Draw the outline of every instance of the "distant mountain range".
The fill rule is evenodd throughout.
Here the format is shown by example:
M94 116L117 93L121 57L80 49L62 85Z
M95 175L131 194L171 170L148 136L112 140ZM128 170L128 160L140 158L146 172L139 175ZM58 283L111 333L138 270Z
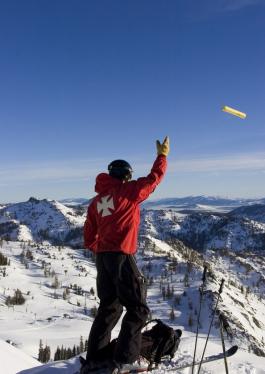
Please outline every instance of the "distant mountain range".
M173 198L165 198L152 201L148 201L143 204L143 207L147 209L172 209L178 211L184 210L207 211L223 212L227 212L239 207L257 204L265 204L265 198L257 199L247 199L237 198L233 199L217 197L207 196L187 196L189 197Z
M199 251L210 249L229 249L234 251L251 250L265 250L265 203L265 199L255 200L233 200L199 196L175 199L164 199L154 202L147 202L143 206L140 232L162 240L173 237L181 241L186 245ZM77 199L82 204L76 204L66 205L54 200L40 200L31 197L28 201L5 206L0 209L0 237L15 240L40 242L45 241L58 245L62 244L82 248L83 244L83 225L85 220L87 202Z
M59 202L67 206L68 206L85 205L89 203L90 199L84 198L65 198L67 199L63 199L59 200Z
M142 207L146 209L170 209L178 211L201 211L224 212L228 212L236 208L243 206L249 206L259 204L265 204L265 198L248 199L240 198L226 198L211 196L205 196L193 196L170 198L165 198L154 200L150 200L150 199L142 204ZM67 206L72 206L72 207L80 205L86 206L91 199L81 198L70 198L66 199L59 200L59 202Z

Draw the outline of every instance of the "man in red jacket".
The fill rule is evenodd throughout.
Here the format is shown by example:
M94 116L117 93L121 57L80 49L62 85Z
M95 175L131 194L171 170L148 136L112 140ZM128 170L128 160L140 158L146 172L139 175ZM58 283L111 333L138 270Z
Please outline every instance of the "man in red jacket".
M157 157L149 175L132 181L132 167L125 160L114 160L108 167L109 174L103 173L97 175L95 189L97 194L88 207L87 216L84 227L84 246L96 253L97 283L97 291L100 303L96 317L90 331L86 363L102 359L102 353L109 344L111 339L111 332L121 316L125 306L126 312L123 318L113 358L116 366L116 372L119 372L123 365L132 363L139 358L141 343L141 330L147 320L149 309L146 303L146 289L145 280L138 268L133 255L136 253L137 238L140 221L140 211L139 204L149 197L161 181L166 171L167 161L166 157L169 152L169 139L167 136L162 144L157 140Z

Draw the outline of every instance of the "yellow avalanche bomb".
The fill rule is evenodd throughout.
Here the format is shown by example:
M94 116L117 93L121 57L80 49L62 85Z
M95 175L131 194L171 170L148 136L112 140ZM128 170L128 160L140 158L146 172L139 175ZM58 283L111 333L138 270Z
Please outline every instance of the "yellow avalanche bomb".
M246 118L246 114L237 110L234 109L228 106L224 106L222 109L223 111L228 113L239 117L243 119L245 119Z

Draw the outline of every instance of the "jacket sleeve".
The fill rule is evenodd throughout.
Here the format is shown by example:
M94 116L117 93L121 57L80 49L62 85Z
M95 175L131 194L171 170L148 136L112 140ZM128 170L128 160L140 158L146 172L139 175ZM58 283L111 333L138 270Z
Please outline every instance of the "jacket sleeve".
M95 216L95 214L93 211L93 205L91 204L88 208L86 220L84 226L84 247L93 251L97 250L96 249L97 240L98 236L97 231L97 224Z
M135 182L133 194L134 194L134 199L136 203L140 203L149 197L150 194L154 191L157 186L161 181L166 171L167 165L167 160L166 156L162 155L159 155L156 159L154 163L150 173L148 176L139 178Z

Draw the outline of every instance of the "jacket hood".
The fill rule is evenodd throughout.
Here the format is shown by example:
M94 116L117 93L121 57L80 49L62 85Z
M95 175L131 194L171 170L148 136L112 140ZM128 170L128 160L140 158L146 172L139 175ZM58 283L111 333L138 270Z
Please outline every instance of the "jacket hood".
M98 193L106 192L113 187L119 185L123 183L122 181L116 178L111 177L109 174L105 173L101 173L96 177L95 192Z

